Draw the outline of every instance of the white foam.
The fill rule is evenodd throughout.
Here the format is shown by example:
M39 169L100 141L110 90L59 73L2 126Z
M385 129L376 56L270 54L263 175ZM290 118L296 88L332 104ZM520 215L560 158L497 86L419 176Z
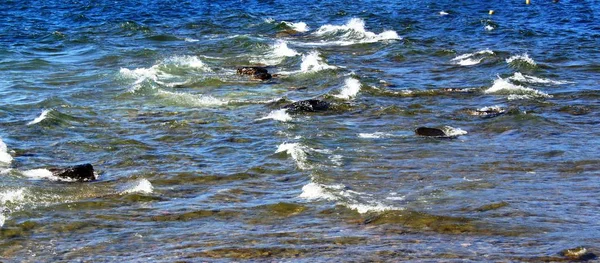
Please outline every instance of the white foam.
M310 200L315 200L320 199L329 200L331 201L336 200L336 197L330 193L328 193L326 188L322 185L317 183L312 182L302 187L302 192L299 197Z
M559 81L541 78L537 78L539 77L525 75L519 72L515 72L509 79L512 80L522 82L537 84L548 84L559 85L568 84L571 82L565 81Z
M228 104L228 102L218 99L208 95L197 94L193 94L178 92L173 92L161 90L157 90L157 96L164 98L180 105L196 107L219 106Z
M190 38L185 38L184 41L187 42L197 42L200 40L196 39Z
M46 109L41 112L41 113L38 117L26 124L27 125L33 125L38 123L46 119L49 112L53 110L51 109Z
M510 95L508 100L519 99L527 99L537 97L551 98L552 96L543 92L534 89L513 84L504 79L498 77L494 82L493 86L488 89L484 91L484 93L491 94L501 94Z
M356 79L352 78L347 78L345 81L345 86L341 89L340 94L334 96L338 98L345 99L351 99L355 97L358 93L360 91L361 85L360 81Z
M147 179L143 178L136 181L126 186L126 188L120 193L123 194L129 194L134 193L149 194L153 192L154 188L152 184Z
M329 65L323 61L323 57L322 59L318 51L312 51L307 54L302 56L301 71L305 73L310 72L315 72L323 70L334 69L338 68L337 67Z
M455 137L463 135L466 135L468 132L459 128L455 128L450 126L444 126L443 129L444 133L449 137Z
M536 66L537 64L534 60L529 57L527 53L525 53L521 55L514 55L506 59L506 61L509 65L510 64L517 61L521 61L526 63L532 66Z
M9 164L12 162L13 158L8 152L8 149L6 145L2 140L0 137L0 165L5 164Z
M286 57L292 57L300 55L298 52L288 47L287 42L282 40L278 40L269 49L268 53L256 58L251 59L251 63L256 63L272 65L280 64Z
M165 60L164 64L167 65L174 65L178 67L186 67L191 68L200 69L204 71L211 71L211 69L202 62L198 57L194 56L174 56Z
M494 27L490 25L486 25L484 28L488 31L491 31L495 29Z
M24 193L25 189L24 188L20 188L20 189L13 190L13 189L0 192L0 206L4 206L10 203L15 204L19 204L23 202L25 197Z
M492 106L488 106L478 109L477 110L477 111L484 112L490 111L499 112L503 110L502 106L496 105Z
M45 179L53 181L76 182L76 179L66 178L59 177L54 175L53 174L52 172L46 169L32 169L30 170L26 170L21 172L23 175L31 179L37 179L35 180Z
M353 203L351 204L343 204L346 206L351 209L355 210L359 213L362 214L372 212L382 212L390 210L401 210L398 208L396 208L392 206L388 206L380 203L365 204Z
M453 61L457 64L463 66L468 66L475 65L481 63L485 57L481 56L488 55L492 55L495 53L494 52L488 49L484 49L474 53L469 53L458 56L450 60Z
M304 146L299 143L283 143L277 147L276 153L285 152L292 157L292 158L296 163L298 168L302 170L304 170L310 168L310 166L306 163L307 157L306 151L309 150Z
M276 110L272 111L266 116L262 118L256 119L257 120L262 120L271 119L283 122L287 122L292 120L292 117L288 114L286 109L279 109L281 110Z
M388 30L378 34L366 30L364 20L357 18L352 18L344 25L323 25L313 34L323 37L331 37L337 40L328 43L342 45L350 45L360 43L370 43L388 40L399 40L401 39L396 32L392 30Z
M306 32L310 30L307 24L303 22L295 22L297 23L291 22L283 21L287 26L291 27L294 31L301 32Z
M373 139L376 138L381 138L390 136L390 134L381 132L376 132L374 133L360 133L359 132L358 137L363 138Z
M444 11L440 11L439 14L441 16L445 16L450 14Z
M280 40L278 40L272 47L274 55L276 56L283 57L293 57L299 55L299 53L294 50L289 48L286 41Z

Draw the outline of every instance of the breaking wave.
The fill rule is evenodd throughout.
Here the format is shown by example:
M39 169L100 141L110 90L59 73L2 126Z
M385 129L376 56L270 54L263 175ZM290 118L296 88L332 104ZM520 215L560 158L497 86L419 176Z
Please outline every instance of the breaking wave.
M288 114L286 109L279 109L281 110L276 110L272 111L266 116L262 118L256 119L258 120L262 120L271 119L283 122L287 122L292 120L292 117Z
M488 49L486 49L473 53L469 53L458 56L450 60L453 62L459 65L464 66L469 66L478 64L482 62L486 57L486 55L494 55L494 52Z
M301 72L305 73L322 71L323 70L336 69L337 67L329 65L328 65L320 55L321 54L317 51L311 51L311 52L307 54L302 56L301 71Z
M513 76L509 77L509 79L513 81L517 81L522 83L543 84L561 85L570 83L572 82L564 81L559 81L541 78L525 75L519 72L515 72Z
M335 95L334 96L341 99L345 99L348 100L354 98L358 93L360 91L361 85L360 81L356 79L352 78L349 78L345 80L345 85L341 90L339 94Z
M124 189L121 192L121 194L129 194L134 193L149 194L153 192L154 188L152 184L147 179L143 178L143 179L136 180L136 181L126 185Z
M490 88L483 92L487 94L491 94L508 95L509 100L525 99L538 98L551 98L552 96L548 94L541 91L530 88L517 85L511 83L505 79L498 77Z
M39 116L33 120L27 123L26 125L33 125L39 123L47 118L48 113L49 113L53 110L51 109L44 109Z
M319 43L312 43L316 45L339 45L343 46L364 43L372 43L381 41L400 40L401 38L394 30L387 30L381 33L377 34L366 30L364 20L357 18L353 18L343 25L331 25L329 24L321 26L318 30L313 33L313 35L326 39Z

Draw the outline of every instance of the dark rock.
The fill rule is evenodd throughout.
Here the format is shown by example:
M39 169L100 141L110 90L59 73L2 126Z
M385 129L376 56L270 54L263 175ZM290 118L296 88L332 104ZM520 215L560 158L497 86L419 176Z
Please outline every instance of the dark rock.
M242 67L237 69L237 74L242 75L254 75L259 73L264 74L268 74L268 70L266 68L262 67Z
M593 253L588 251L586 248L582 247L579 247L571 249L566 249L560 252L559 254L572 260L575 260L584 261L596 259L598 257Z
M94 170L92 165L88 163L83 164L65 168L52 168L48 169L53 175L61 178L77 180L78 181L91 181L96 180L96 175L94 174Z
M314 99L308 99L310 100L305 100L294 102L283 107L284 108L288 109L288 112L294 113L299 112L310 112L325 111L329 109L331 105L330 103L325 101Z
M272 79L272 75L268 73L264 73L260 72L252 75L252 80L260 80L262 81Z
M415 132L416 134L421 136L436 137L448 137L448 136L443 130L436 128L420 127L415 130Z

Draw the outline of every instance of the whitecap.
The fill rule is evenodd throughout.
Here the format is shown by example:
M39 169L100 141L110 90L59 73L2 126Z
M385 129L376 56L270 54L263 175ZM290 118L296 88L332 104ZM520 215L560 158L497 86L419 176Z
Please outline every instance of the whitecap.
M536 66L537 64L533 59L529 57L527 53L525 53L521 55L514 55L506 59L507 64L511 64L515 62L523 62L528 64L532 66Z
M42 168L43 169L34 169L22 171L21 174L31 179L37 179L35 180L45 179L53 181L55 181L74 182L78 180L70 178L64 178L56 176L50 171Z
M19 204L23 202L25 197L25 193L24 195L25 190L24 188L20 188L15 190L13 189L0 192L0 206L4 206L8 204Z
M364 20L357 18L352 18L344 25L323 25L313 34L320 37L326 37L334 40L325 42L340 45L350 45L360 43L370 43L388 40L399 40L401 39L395 31L391 30L387 30L379 34L374 33L366 30Z
M439 14L441 16L445 16L450 14L444 11L440 11Z
M468 132L459 128L455 128L450 126L444 126L442 129L446 135L446 136L451 137L457 137L462 135L466 135Z
M386 137L390 136L390 134L381 132L377 132L373 133L360 133L359 132L358 137L362 138L373 139Z
M320 70L336 69L337 67L326 64L323 59L320 55L318 51L312 51L307 54L302 56L301 71L302 72L304 73L322 71Z
M509 100L522 99L528 99L538 97L551 98L552 96L543 92L534 89L513 84L504 79L498 77L494 82L493 86L483 92L489 94L499 94L510 95Z
M488 31L491 31L495 29L494 27L490 25L486 25L484 28Z
M291 22L283 21L287 26L291 27L294 31L301 32L307 32L310 30L307 24L303 22Z
M125 186L125 189L121 191L121 194L127 194L136 193L145 194L149 194L153 192L154 188L150 181L144 178L143 178L136 181Z
M27 123L26 125L33 125L38 123L46 119L48 114L48 113L52 111L52 109L44 109L39 116L33 120Z
M7 145L3 142L1 138L0 139L0 165L5 164L9 164L12 162L13 158L8 152L8 150Z
M273 65L280 64L284 59L288 57L292 57L300 55L298 52L288 47L287 42L282 40L277 40L274 44L270 46L268 53L265 54L259 58L255 58L251 59L251 63L255 63Z
M495 53L494 52L488 49L484 49L474 53L469 53L458 56L450 60L453 61L457 64L463 66L468 66L475 65L481 63L485 57L485 55L492 55Z
M390 210L400 210L402 209L391 206L386 205L379 203L376 202L372 203L365 204L359 203L351 203L343 204L346 206L351 209L356 211L361 214L372 212L382 212Z
M340 94L334 95L335 97L343 99L347 99L347 100L355 97L358 93L360 91L361 85L360 81L356 79L352 78L347 78L345 81L345 86L341 89Z
M196 39L190 38L185 38L184 41L187 42L197 42L200 40Z
M315 200L320 199L329 200L331 201L336 200L336 197L327 191L327 189L322 185L317 183L311 182L302 187L302 192L299 197L310 200Z
M213 106L219 106L228 104L228 102L218 99L208 95L197 94L193 94L178 92L171 92L162 90L158 90L157 95L158 96L182 106L200 107Z
M164 61L165 65L173 65L179 67L184 67L191 68L200 69L204 71L211 71L211 69L202 62L198 57L194 56L175 56L168 58Z
M482 112L499 112L504 110L505 109L501 106L499 105L496 105L492 106L488 106L477 109L477 111Z
M310 168L306 161L307 161L307 156L306 151L309 149L299 143L283 143L277 147L276 153L285 152L292 157L292 158L296 163L298 168L302 170L304 170Z
M548 84L559 85L568 84L572 82L564 81L558 81L549 79L539 78L538 77L525 75L519 72L514 72L513 76L509 77L510 80L529 83L538 84Z
M283 122L287 122L292 120L292 117L288 114L286 109L279 109L281 110L276 110L272 111L266 116L262 118L256 119L257 120L262 120L271 119Z

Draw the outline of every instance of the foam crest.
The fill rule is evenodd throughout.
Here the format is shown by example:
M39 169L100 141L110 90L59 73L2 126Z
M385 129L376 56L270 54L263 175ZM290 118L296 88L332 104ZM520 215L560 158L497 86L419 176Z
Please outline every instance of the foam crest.
M182 106L200 107L213 106L219 106L228 104L228 102L206 95L175 92L171 92L162 90L157 90L157 96L158 96Z
M457 137L462 135L466 135L468 132L459 128L455 128L450 126L445 126L442 128L445 134L449 137Z
M272 47L274 55L280 57L293 57L299 55L299 53L294 50L289 48L286 41L280 40L278 40Z
M299 169L304 170L309 168L309 166L306 162L307 158L307 156L306 152L307 148L299 143L283 143L277 147L276 153L285 152L292 157L292 159L296 162L297 166Z
M9 164L12 162L13 158L8 152L8 149L6 145L2 140L0 137L0 166L3 164Z
M295 22L297 23L284 21L282 22L284 23L295 31L300 32L306 32L310 30L307 24L303 22Z
M445 16L450 14L445 11L440 11L439 14L441 16Z
M136 193L145 194L149 194L153 192L154 188L150 181L144 178L136 181L126 186L125 189L121 191L121 194L129 194Z
M494 27L490 25L486 25L484 28L488 31L491 31L495 29Z
M323 57L322 59L318 51L311 51L311 52L307 54L302 56L301 71L302 72L306 73L311 72L316 72L324 70L332 69L336 69L337 67L329 65L323 61Z
M535 97L551 98L552 96L543 92L534 89L513 84L504 79L498 77L494 82L493 86L483 92L489 94L498 94L509 95L509 100L524 99L537 98Z
M276 110L272 111L266 116L262 118L256 119L257 120L262 120L271 119L283 122L287 122L292 120L292 117L288 114L286 109L279 109L281 110Z
M352 18L344 25L323 25L313 34L323 37L330 37L335 40L333 43L341 45L350 45L360 43L370 43L388 40L399 40L401 39L396 32L392 30L388 30L378 34L366 30L364 20L357 18Z
M450 60L457 64L463 66L469 66L478 64L482 62L485 57L485 55L492 55L495 53L489 49L485 49L474 53L469 53L458 56Z
M340 94L334 96L338 98L345 99L351 99L355 97L358 93L360 91L361 85L360 81L356 79L352 78L349 78L345 80L345 86L341 89Z
M24 195L25 189L23 188L19 188L21 189L16 189L6 190L2 192L0 192L0 206L5 206L12 203L13 204L19 204L23 202L25 197L25 193Z
M33 125L39 123L47 118L48 113L52 111L52 109L44 109L39 116L33 120L27 123L26 125Z
M508 64L512 64L520 62L521 63L525 63L531 66L536 66L537 64L534 60L529 57L527 53L523 53L525 54L518 55L514 55L506 59L506 61Z
M515 81L516 81L535 84L546 84L559 85L568 84L571 82L565 81L558 81L549 79L539 78L538 77L525 75L519 72L515 72L509 79Z
M486 112L490 111L493 112L498 112L503 111L503 107L499 105L496 105L492 106L487 106L476 110L482 112Z
M367 204L354 203L350 204L343 204L346 206L351 209L356 211L361 214L373 212L382 212L392 210L399 210L401 209L391 206L385 205L381 203L375 202Z
M211 69L202 62L198 57L194 56L175 56L169 58L165 60L164 65L173 65L177 67L179 67L199 69L206 71L211 71Z
M76 179L58 177L56 176L50 171L46 169L32 169L30 170L26 170L21 172L23 175L31 179L41 180L42 179L46 179L52 181L76 182Z
M381 132L376 132L374 133L360 133L359 132L358 137L362 138L373 139L382 138L386 137L391 136L390 134Z
M336 197L328 192L324 185L323 185L316 183L312 182L302 187L302 192L299 197L309 200L316 200L321 199L333 201L336 200Z

